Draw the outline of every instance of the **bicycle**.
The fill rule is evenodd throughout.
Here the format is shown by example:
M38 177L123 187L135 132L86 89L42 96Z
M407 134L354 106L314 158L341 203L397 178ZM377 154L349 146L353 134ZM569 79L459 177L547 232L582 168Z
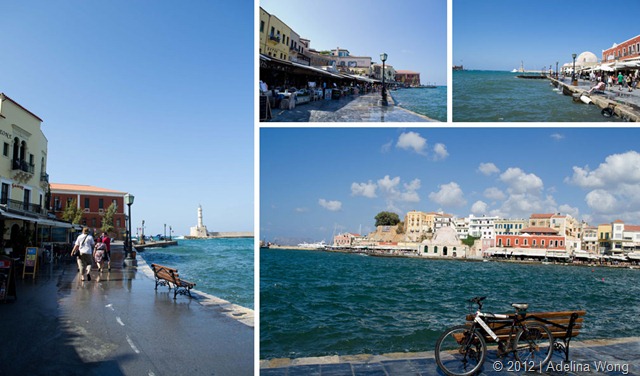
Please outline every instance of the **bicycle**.
M487 351L486 337L498 344L498 356L503 357L510 353L514 354L515 359L514 366L519 371L536 371L541 369L550 361L553 351L554 339L549 329L545 326L537 323L525 322L528 304L522 303L515 303L511 304L515 309L515 315L502 315L482 312L482 301L487 297L476 297L469 300L470 305L475 303L479 306L470 325L459 325L447 329L436 342L435 351L435 357L438 367L449 376L462 376L473 375L481 369L485 360ZM489 325L493 325L493 331Z

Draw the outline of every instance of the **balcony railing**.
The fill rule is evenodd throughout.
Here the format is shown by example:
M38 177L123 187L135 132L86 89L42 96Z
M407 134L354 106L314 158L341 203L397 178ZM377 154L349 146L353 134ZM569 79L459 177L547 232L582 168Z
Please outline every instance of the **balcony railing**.
M12 162L12 170L19 170L33 174L34 172L35 166L31 164L30 164L25 160L13 159Z
M280 36L274 35L270 35L269 38L272 41L274 41L278 43L280 42Z
M27 203L20 201L3 198L0 201L1 204L7 205L7 208L11 211L15 211L27 213L43 214L42 208L40 205Z
M48 183L49 181L49 175L46 173L42 173L40 179L41 182L45 182Z

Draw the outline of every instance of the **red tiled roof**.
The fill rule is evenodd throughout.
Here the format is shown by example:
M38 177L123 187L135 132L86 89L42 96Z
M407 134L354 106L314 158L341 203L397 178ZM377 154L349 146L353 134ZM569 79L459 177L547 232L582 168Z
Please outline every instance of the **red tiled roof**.
M640 232L640 225L626 225L624 230L627 231Z
M96 193L100 193L119 194L123 195L127 193L125 192L117 191L109 189L92 186L88 185L68 184L54 183L50 183L51 191L66 191L75 192Z
M550 218L554 216L556 214L552 213L545 213L543 214L532 214L530 218Z
M551 228L545 227L528 227L520 230L521 233L552 233L556 234L559 233L555 230Z

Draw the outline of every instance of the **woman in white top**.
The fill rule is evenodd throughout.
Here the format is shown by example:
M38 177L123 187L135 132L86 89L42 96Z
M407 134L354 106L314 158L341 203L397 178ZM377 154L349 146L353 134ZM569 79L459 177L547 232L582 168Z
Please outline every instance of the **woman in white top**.
M87 280L91 280L90 272L92 267L93 258L92 253L95 243L93 237L89 234L89 230L86 226L83 230L81 235L76 239L74 247L71 253L73 257L73 255L77 255L78 259L77 260L82 281L85 281L85 273Z

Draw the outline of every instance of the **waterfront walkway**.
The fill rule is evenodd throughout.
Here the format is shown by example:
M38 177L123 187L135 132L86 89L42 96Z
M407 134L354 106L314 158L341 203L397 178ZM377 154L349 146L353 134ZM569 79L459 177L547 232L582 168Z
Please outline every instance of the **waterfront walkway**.
M175 301L166 286L154 290L155 284L150 269L138 255L138 268L123 267L123 247L120 243L112 245L112 270L99 273L96 269L92 273L92 281L81 282L74 259L42 265L34 280L29 276L23 280L20 268L17 280L16 300L0 304L0 375L254 375L253 311L236 306L224 301L196 292L193 299L179 295Z
M272 114L273 118L270 122L433 122L434 120L422 115L418 114L397 106L393 105L393 101L389 95L389 106L380 106L380 93L371 93L364 95L352 95L336 100L323 100L315 101L299 105L291 110L272 109Z
M592 93L590 96L594 104L601 108L613 107L616 115L624 120L637 122L640 121L640 87L629 92L627 88L620 88L617 84L612 87L608 87L603 93ZM558 82L563 85L576 94L587 91L597 83L586 80L578 80L578 86L572 86L570 77L563 80L561 78ZM554 83L557 80L550 78L550 82Z
M555 352L551 362L539 372L515 372L513 361L513 357L497 358L495 350L489 350L482 371L479 375L491 376L506 375L531 375L535 374L550 375L640 375L640 336L611 340L571 341L569 362L564 362L564 357ZM420 375L445 375L437 366L433 352L401 353L378 355L333 356L313 358L261 360L260 376L286 376L303 375L320 376L324 375L339 376L397 376Z

